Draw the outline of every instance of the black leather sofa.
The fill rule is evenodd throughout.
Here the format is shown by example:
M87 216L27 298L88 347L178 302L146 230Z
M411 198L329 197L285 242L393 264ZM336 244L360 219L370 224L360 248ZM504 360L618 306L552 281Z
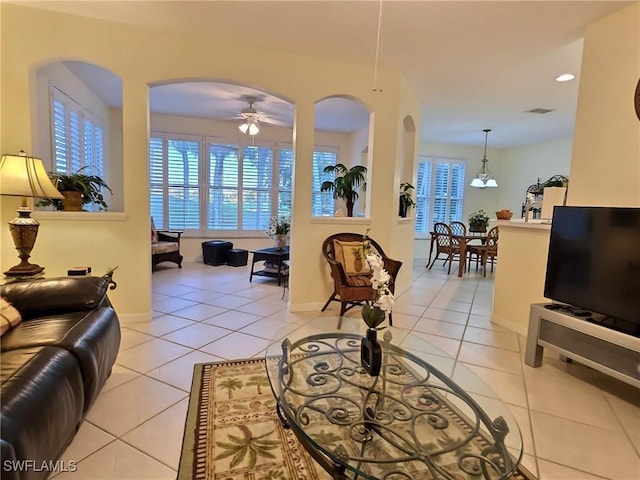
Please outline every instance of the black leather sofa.
M100 277L64 277L12 283L1 287L0 292L21 314L22 322L2 336L0 357L1 383L0 397L1 409L0 442L3 480L32 480L46 478L55 464L71 441L110 374L119 349L121 336L118 318L107 297L107 291L116 287L110 274Z

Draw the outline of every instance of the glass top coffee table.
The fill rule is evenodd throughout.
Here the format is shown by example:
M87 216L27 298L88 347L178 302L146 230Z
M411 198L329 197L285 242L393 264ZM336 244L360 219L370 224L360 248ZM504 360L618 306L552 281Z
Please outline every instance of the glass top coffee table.
M319 317L305 324L295 324L276 335L267 348L266 363L269 381L277 402L278 415L285 426L292 429L303 446L324 469L337 479L361 478L372 479L506 479L514 472L522 456L522 441L516 421L496 394L471 371L426 341L401 329L387 328L379 332L378 338L382 349L382 368L379 377L371 377L360 364L360 343L365 331L364 323L360 319Z

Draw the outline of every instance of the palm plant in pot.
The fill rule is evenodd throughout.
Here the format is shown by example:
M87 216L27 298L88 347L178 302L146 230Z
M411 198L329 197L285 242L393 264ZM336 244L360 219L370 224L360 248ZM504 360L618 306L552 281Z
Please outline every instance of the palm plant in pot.
M400 183L399 206L399 217L406 218L408 214L410 208L416 205L416 204L412 197L412 190L414 190L414 186L407 182Z
M104 197L103 190L106 190L113 194L110 188L102 178L96 175L91 175L81 172L87 167L83 167L76 172L72 173L62 173L50 172L49 176L52 182L66 198L61 200L55 199L44 199L39 202L37 206L53 206L56 210L73 211L82 211L84 205L92 203L101 211L109 209Z
M359 196L357 188L361 186L362 190L366 190L366 177L367 167L360 165L353 166L349 169L343 164L339 163L335 165L329 165L324 168L324 173L335 173L337 177L332 181L324 181L321 185L320 192L333 191L333 199L341 199L345 202L347 210L347 216L352 217L354 205Z

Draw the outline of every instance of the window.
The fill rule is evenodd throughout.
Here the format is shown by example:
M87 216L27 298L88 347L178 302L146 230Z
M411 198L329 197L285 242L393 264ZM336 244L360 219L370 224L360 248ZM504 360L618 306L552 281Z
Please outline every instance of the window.
M335 177L333 173L325 173L324 168L329 165L335 165L337 162L337 149L333 148L324 148L315 150L313 155L312 188L312 216L334 216L335 210L335 201L333 197L333 192L321 192L320 187L324 181L333 181Z
M200 230L200 144L198 137L176 136L171 138L159 138L155 137L150 139L150 200L152 217L157 228L173 230Z
M157 227L181 230L203 235L212 231L240 231L251 234L262 233L267 229L271 215L291 215L293 152L289 145L276 148L269 146L240 145L224 142L201 136L159 133L152 133L149 144L151 212Z
M462 216L464 189L465 165L463 160L441 159L421 156L419 160L416 194L417 199L415 232L417 237L425 237L432 229L433 223L440 222L448 223L452 221L461 221Z
M54 86L52 92L51 107L52 113L53 155L55 166L55 171L61 173L70 173L75 172L84 167L88 174L104 177L104 128L102 120L91 113L70 97Z

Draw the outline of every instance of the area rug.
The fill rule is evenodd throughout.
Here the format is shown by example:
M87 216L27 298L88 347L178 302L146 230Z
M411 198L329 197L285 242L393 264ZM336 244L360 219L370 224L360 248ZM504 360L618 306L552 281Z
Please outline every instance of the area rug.
M177 480L327 480L331 478L313 459L300 444L291 430L283 428L276 412L275 400L269 385L264 359L249 359L195 365ZM534 476L521 467L508 480L535 480ZM454 480L480 480L479 476L456 475ZM432 478L427 474L422 479Z

